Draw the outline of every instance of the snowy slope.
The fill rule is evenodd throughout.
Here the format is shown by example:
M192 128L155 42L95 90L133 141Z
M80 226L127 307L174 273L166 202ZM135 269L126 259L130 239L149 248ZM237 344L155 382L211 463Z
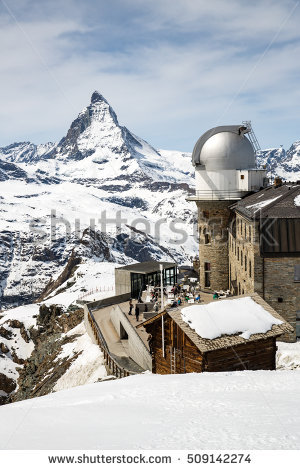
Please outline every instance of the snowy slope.
M37 318L39 314L40 304L29 304L6 311L0 319L0 403L5 402L19 390L20 380L20 372L27 365L26 373L31 375L40 369L39 379L42 384L48 377L51 382L51 387L47 392L63 389L94 382L107 376L103 355L99 347L93 343L85 328L83 321L65 333L62 328L57 328L55 332L48 329L46 337L41 337L44 331L41 324L37 324ZM76 289L69 292L61 293L44 303L48 306L59 303L64 306L65 314L69 316L69 321L72 326L72 314L66 307L78 298L78 293ZM26 378L22 377L21 386L25 384L29 395L35 391L36 383L31 386ZM56 335L49 339L55 343L52 349L45 344L54 332ZM34 365L32 370L28 368L28 361L30 357ZM49 367L45 363L50 353L52 358ZM111 295L111 291L102 292L102 297ZM64 370L58 374L58 368L63 366ZM77 289L81 283L82 279L78 279ZM21 395L18 400L27 398ZM45 352L41 351L44 346ZM36 354L32 358L32 353ZM46 392L42 391L42 396Z
M5 346L4 350L8 352L3 354L3 348L0 352L0 375L2 374L11 379L11 386L14 386L12 381L16 382L18 378L17 368L22 366L19 360L20 358L22 362L29 357L34 349L34 344L28 333L29 328L36 325L36 317L39 310L39 306L31 304L9 310L0 320L0 329L2 334L0 334L0 343ZM20 327L16 328L14 322L21 322L24 326L24 333L22 336ZM4 394L3 390L0 385L0 393Z
M190 155L175 151L156 150L146 142L119 124L116 114L102 95L94 91L89 106L83 109L71 125L65 137L56 144L35 145L28 142L13 144L0 150L0 182L1 186L0 207L0 300L6 306L12 306L31 301L39 296L49 281L56 279L66 266L71 256L78 260L77 265L89 262L125 263L150 259L172 259L184 264L190 256L197 253L197 243L192 235L196 212L193 204L186 202L189 187L193 185L193 172ZM187 231L186 240L182 243L170 228L170 223L177 218L182 218L181 227ZM118 232L111 223L105 227L101 222L106 214L107 218L114 218L120 210L123 221ZM160 224L159 219L166 219ZM160 225L159 234L156 227Z
M162 376L146 374L113 381L79 387L38 398L0 407L0 420L6 424L0 427L0 445L2 449L194 449L300 449L300 415L294 411L298 409L298 398L300 391L300 371L246 371L231 373L210 373Z

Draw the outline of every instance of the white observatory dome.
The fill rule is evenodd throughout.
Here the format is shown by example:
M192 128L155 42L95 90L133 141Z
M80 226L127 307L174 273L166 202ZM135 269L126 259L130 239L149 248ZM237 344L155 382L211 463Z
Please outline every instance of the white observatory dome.
M256 162L254 150L251 143L244 135L243 129L239 126L223 126L221 127L212 129L201 136L195 146L193 153L193 163L195 166L204 165L206 169L215 171L222 170L245 169L255 168Z

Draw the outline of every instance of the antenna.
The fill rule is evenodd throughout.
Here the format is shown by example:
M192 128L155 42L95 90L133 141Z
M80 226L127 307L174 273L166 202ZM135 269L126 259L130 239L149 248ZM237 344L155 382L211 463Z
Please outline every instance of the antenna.
M242 123L247 129L247 133L250 141L252 145L255 152L259 151L261 149L258 141L252 127L251 122L252 121L242 121Z

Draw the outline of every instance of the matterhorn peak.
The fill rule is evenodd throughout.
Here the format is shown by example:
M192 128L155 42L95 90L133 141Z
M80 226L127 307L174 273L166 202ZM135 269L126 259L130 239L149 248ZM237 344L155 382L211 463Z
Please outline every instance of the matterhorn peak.
M104 102L108 104L107 100L103 97L103 95L96 90L97 91L94 91L91 97L91 104L92 104L104 101Z

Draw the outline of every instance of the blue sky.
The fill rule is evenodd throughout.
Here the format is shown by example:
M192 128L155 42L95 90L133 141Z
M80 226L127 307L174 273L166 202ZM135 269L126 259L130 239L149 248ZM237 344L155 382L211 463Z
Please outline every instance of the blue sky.
M97 89L105 96L115 110L121 123L157 148L191 151L198 137L208 129L217 125L238 123L250 119L262 148L276 147L283 144L286 149L295 141L300 139L299 113L300 105L300 4L294 1L256 0L172 0L63 0L0 0L0 44L1 52L0 71L1 81L0 96L1 146L17 141L29 140L36 143L59 140L82 108L89 104L91 93Z

